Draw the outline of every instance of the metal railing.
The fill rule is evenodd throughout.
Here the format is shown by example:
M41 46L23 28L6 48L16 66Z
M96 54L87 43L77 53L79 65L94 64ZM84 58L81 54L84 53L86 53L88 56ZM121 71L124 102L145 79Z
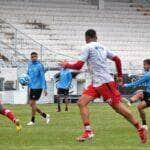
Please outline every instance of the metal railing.
M24 33L18 29L16 28L11 24L0 18L0 43L2 48L0 49L1 53L7 57L8 57L10 62L13 62L15 58L15 56L24 56L24 59L29 59L30 55L31 52L35 51L39 54L39 58L45 65L49 65L51 67L55 66L57 62L61 59L67 59L71 60L76 58L66 55L62 53L56 52L46 47L42 44L36 41L29 36ZM7 51L5 51L6 49L6 47L4 50L4 44L7 48Z
M13 67L22 66L20 65L24 66L29 60L24 54L19 51L18 51L14 48L8 45L6 45L8 44L0 40L0 52L3 57L5 63L6 61L6 64L10 66L11 65Z
M15 64L15 61L20 62L22 62L22 60L29 60L30 54L32 51L36 51L39 55L40 56L40 60L43 62L44 66L51 68L57 68L58 61L65 59L74 60L75 58L73 55L72 57L67 55L54 51L46 47L40 43L36 41L16 28L11 24L6 22L4 19L0 19L0 49L1 53L7 57L8 57L10 64ZM140 72L139 67L139 66L136 65L139 64L138 61L134 61L132 60L129 62L125 62L124 61L125 65L123 65L125 72L128 72L128 70L131 72L133 70L139 70L138 72ZM116 53L116 51L119 55L120 53L119 49L118 52L115 49L115 53ZM131 53L131 51L130 50L129 55L133 55L135 53ZM112 71L110 72L114 72L115 68L110 70ZM147 58L149 55L149 51L147 54ZM122 53L125 53L125 51L120 52ZM24 63L22 63L17 64L20 65ZM140 63L142 64L142 59ZM110 68L112 68L110 64ZM24 58L22 56L23 54Z

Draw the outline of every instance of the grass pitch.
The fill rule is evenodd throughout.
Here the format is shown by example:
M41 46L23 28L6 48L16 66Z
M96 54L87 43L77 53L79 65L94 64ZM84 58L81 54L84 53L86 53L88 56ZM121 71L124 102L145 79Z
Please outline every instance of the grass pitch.
M56 105L40 105L40 109L41 108L51 115L51 123L48 125L46 125L42 118L37 114L36 121L36 126L29 127L25 125L30 119L30 107L26 105L21 105L13 106L7 105L6 107L14 111L15 113L21 121L23 128L22 133L17 134L14 126L11 122L4 117L0 115L0 150L150 150L150 142L144 145L140 143L140 142L134 128L125 120L113 111L109 106L105 105L94 104L90 104L91 120L93 129L96 133L96 135L92 141L88 141L81 143L76 142L74 139L82 133L82 123L80 119L78 107L74 104L70 104L70 112L64 112L64 108L61 113L55 113ZM146 110L148 121L150 120L150 109ZM132 110L139 119L135 106L132 106Z

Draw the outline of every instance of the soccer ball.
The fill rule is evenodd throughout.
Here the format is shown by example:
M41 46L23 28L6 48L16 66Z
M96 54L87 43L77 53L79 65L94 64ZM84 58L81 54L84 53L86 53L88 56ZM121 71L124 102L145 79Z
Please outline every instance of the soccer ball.
M22 74L19 78L19 82L22 86L26 86L30 83L30 79L29 75L25 74Z

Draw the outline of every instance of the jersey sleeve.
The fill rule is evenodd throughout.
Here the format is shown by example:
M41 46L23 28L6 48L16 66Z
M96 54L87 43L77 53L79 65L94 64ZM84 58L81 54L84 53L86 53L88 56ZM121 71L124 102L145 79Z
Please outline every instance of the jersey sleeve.
M116 56L110 49L104 46L104 48L106 51L106 55L108 59L112 60L114 56L115 57Z
M84 46L81 50L81 52L78 57L78 60L81 61L86 62L89 56L89 48L85 47Z
M111 60L116 56L114 53L109 50L107 50L107 58Z
M147 75L145 75L138 80L134 82L126 84L125 85L126 88L131 87L137 87L141 85L142 83L146 82L149 78L149 76Z

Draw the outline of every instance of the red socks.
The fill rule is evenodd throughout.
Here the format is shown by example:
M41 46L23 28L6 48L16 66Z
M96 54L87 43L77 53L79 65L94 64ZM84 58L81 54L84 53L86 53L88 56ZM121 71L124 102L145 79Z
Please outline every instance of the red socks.
M13 122L15 123L16 119L15 115L8 109L4 109L6 108L2 109L1 114L7 117Z
M84 125L85 131L91 131L91 127L89 122L85 122Z
M137 129L141 129L142 125L138 122L134 125L136 128Z

